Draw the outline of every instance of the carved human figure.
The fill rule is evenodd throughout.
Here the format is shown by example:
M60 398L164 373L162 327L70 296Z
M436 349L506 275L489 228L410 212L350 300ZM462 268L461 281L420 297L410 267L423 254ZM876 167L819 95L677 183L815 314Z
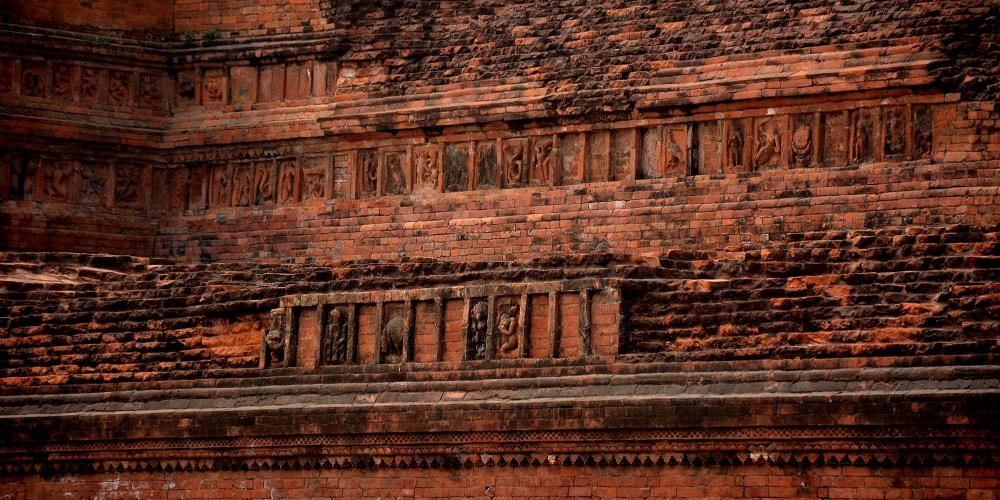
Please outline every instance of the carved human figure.
M875 125L871 112L864 110L859 110L853 133L853 151L851 157L852 162L873 161L875 148L873 146L874 139Z
M269 325L264 338L264 351L262 355L265 367L279 367L284 366L286 350L285 347L285 317L283 309L276 309L271 311L269 319Z
M72 100L72 67L64 64L53 64L52 91L53 96L63 100Z
M530 177L534 183L541 184L548 184L550 181L550 175L554 153L552 141L547 138L535 139L531 161Z
M794 166L799 167L806 167L811 164L813 152L812 131L810 127L806 124L800 122L797 126L792 136L791 146Z
M115 200L117 203L130 204L138 203L140 199L141 179L141 170L138 166L130 165L120 165L115 172Z
M672 134L668 132L666 136L666 143L664 147L665 165L666 172L677 173L682 166L681 149L674 139Z
M81 69L80 90L80 98L85 102L94 102L98 101L100 73L97 68L84 67Z
M403 156L399 153L389 153L385 155L386 173L386 194L393 195L405 194L407 189L406 178L403 165Z
M377 157L374 150L359 151L359 162L360 190L362 195L373 196L377 194L378 166Z
M144 107L157 110L162 107L163 95L160 86L159 78L155 75L151 74L142 74L140 77L140 82L139 97L140 101Z
M767 167L777 165L781 150L781 139L780 132L776 123L774 120L768 120L759 125L757 136L757 147L754 156L754 162L757 167Z
M526 149L524 142L520 140L514 141L505 141L503 145L504 152L503 156L504 160L504 169L505 183L508 185L520 185L523 181L523 174L525 165Z
M49 200L58 201L67 201L70 194L73 172L73 168L65 165L59 166L50 165L43 170L43 179L42 192L44 197Z
M435 190L439 189L439 181L441 172L440 157L440 153L438 149L432 148L423 148L416 153L416 172L417 182L421 187L428 188Z
M285 162L280 167L280 173L278 185L278 202L284 204L296 202L296 183L297 171L293 162Z
M226 167L216 167L212 173L211 198L210 200L213 206L225 206L229 205L230 197L230 183L229 174Z
M251 203L253 184L253 174L251 169L247 166L237 167L235 178L233 196L234 205L239 206L247 206Z
M899 155L905 153L906 149L905 138L905 121L902 110L898 108L888 108L885 114L885 134L884 153L887 155Z
M380 346L381 358L383 363L399 363L404 361L404 344L406 340L406 323L402 316L394 316L384 325Z
M112 71L110 74L108 93L110 101L113 105L124 106L130 104L131 73L119 71Z
M732 123L726 141L726 146L727 164L731 167L738 168L743 167L743 160L744 136L742 126L737 123Z
M487 336L488 330L488 304L484 301L478 301L471 307L468 328L467 351L467 358L470 360L482 360L487 359L488 349L488 340Z
M518 317L519 307L516 303L501 308L501 312L497 321L497 329L500 341L499 352L506 357L515 353L519 346L518 329Z
M348 330L348 325L345 314L338 308L334 308L330 310L327 320L326 329L324 337L324 347L323 360L325 364L340 365L345 364L347 360Z

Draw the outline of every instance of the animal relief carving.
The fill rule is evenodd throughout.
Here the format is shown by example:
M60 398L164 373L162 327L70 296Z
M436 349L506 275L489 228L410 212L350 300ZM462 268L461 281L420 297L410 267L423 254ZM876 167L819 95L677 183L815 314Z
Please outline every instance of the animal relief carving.
M274 164L271 160L270 161L258 162L254 164L254 205L260 205L274 201L275 193Z
M408 324L402 311L391 311L383 328L379 347L380 351L380 358L383 363L392 364L408 361L405 358L406 350L405 345L408 339Z
M319 166L303 167L303 199L316 199L325 197L327 167L320 165Z

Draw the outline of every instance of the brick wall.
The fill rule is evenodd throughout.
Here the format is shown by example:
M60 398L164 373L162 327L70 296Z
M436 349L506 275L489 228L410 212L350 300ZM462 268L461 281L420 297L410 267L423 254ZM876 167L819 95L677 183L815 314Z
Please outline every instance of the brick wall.
M168 36L173 32L174 4L170 1L146 0L78 0L71 1L49 0L9 0L0 5L0 21L9 23L111 34L124 34L131 37L148 38L158 38Z
M765 171L758 176L695 176L633 182L599 183L543 189L527 188L490 192L448 193L431 196L389 196L372 200L341 200L282 208L243 208L194 211L161 219L156 253L185 260L213 260L330 258L335 259L429 257L463 260L524 260L548 253L605 251L638 254L680 247L724 248L732 244L764 242L783 239L786 233L840 229L897 227L913 224L947 224L997 221L997 162L948 164L883 164L831 170L810 169Z
M0 485L0 498L103 498L107 499L230 498L508 498L513 499L612 498L704 498L708 497L889 499L900 498L994 498L1000 491L1000 478L995 467L853 467L743 466L727 467L633 466L544 466L447 468L278 470L142 473L109 473L98 475L76 475L7 477Z

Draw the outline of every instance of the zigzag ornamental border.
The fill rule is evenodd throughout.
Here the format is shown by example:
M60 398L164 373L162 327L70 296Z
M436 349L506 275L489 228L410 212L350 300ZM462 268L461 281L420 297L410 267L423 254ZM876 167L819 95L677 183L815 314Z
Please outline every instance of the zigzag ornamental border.
M909 427L855 426L763 427L743 429L725 428L705 430L699 429L670 429L530 431L435 432L418 434L408 433L386 433L215 438L157 439L45 444L32 447L6 445L0 448L2 454L22 452L66 453L108 450L113 449L131 452L147 450L200 449L244 449L309 447L313 446L355 448L402 447L445 447L484 443L503 445L550 443L634 443L638 442L679 443L695 441L703 444L714 442L795 441L800 442L833 442L849 440L874 442L900 440L899 447L906 447L915 439L928 441L961 439L992 444L983 449L1000 449L1000 429L964 425L943 427L913 426Z
M586 453L560 454L461 454L378 457L361 455L313 457L288 459L167 459L154 461L142 460L113 460L67 463L44 461L0 464L0 477L7 476L70 474L90 474L138 472L174 472L336 469L353 468L371 469L382 468L441 468L452 469L487 466L577 466L581 467L606 466L685 467L760 465L823 466L869 466L892 467L942 466L991 466L1000 463L1000 455L985 453L899 453L895 454L849 453L794 453L752 452L741 454Z
M919 426L894 428L834 426L821 428L767 429L672 430L480 432L415 435L372 434L356 435L161 440L111 441L20 447L6 446L0 450L0 473L19 474L58 472L155 471L166 470L248 470L258 468L304 468L367 467L506 465L694 465L767 463L771 464L794 463L809 464L854 463L887 465L992 463L1000 459L1000 431L973 425L938 428Z

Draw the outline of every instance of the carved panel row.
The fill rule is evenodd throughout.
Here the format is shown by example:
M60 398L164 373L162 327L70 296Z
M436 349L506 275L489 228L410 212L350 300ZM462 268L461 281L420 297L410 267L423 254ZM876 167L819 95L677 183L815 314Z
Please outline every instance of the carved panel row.
M256 66L203 67L181 70L177 76L177 103L180 108L201 106L210 107L232 105L239 109L247 109L254 104L300 100L334 95L337 86L338 68L336 63L319 61L267 64Z
M86 205L137 209L146 208L151 176L151 167L137 163L123 162L84 161L35 156L18 153L5 153L0 156L0 199L64 203L77 203Z
M335 173L329 156L313 157L269 158L241 161L197 163L175 168L170 175L177 180L168 182L171 209L194 209L236 207L287 205L305 201L332 198L335 187Z
M103 106L128 110L139 109L161 113L167 109L166 74L158 72L36 59L23 59L11 57L0 57L0 95L11 94L27 97L48 99L61 103L75 103L87 106Z
M835 167L885 161L930 159L932 147L932 126L931 109L926 106L897 105L874 108L723 120L698 123L698 173L737 173L779 168Z
M851 110L739 118L621 129L470 141L361 149L350 152L351 195L358 198L408 194L421 194L529 186L573 185L577 183L660 178L687 175L754 172L766 169L836 167L882 161L930 159L932 144L931 107L900 105Z
M535 357L588 356L594 354L591 325L592 297L607 287L601 280L576 280L572 281L465 286L370 292L352 292L290 296L282 299L281 307L272 311L269 327L262 339L260 363L261 368L288 366L307 367L366 363L393 364L417 361L442 361L448 359L475 361ZM544 353L530 346L532 337L544 338ZM459 311L460 325L456 325L447 311ZM572 339L563 343L564 327L570 330ZM544 327L531 319L545 317ZM533 324L544 331L531 332Z

